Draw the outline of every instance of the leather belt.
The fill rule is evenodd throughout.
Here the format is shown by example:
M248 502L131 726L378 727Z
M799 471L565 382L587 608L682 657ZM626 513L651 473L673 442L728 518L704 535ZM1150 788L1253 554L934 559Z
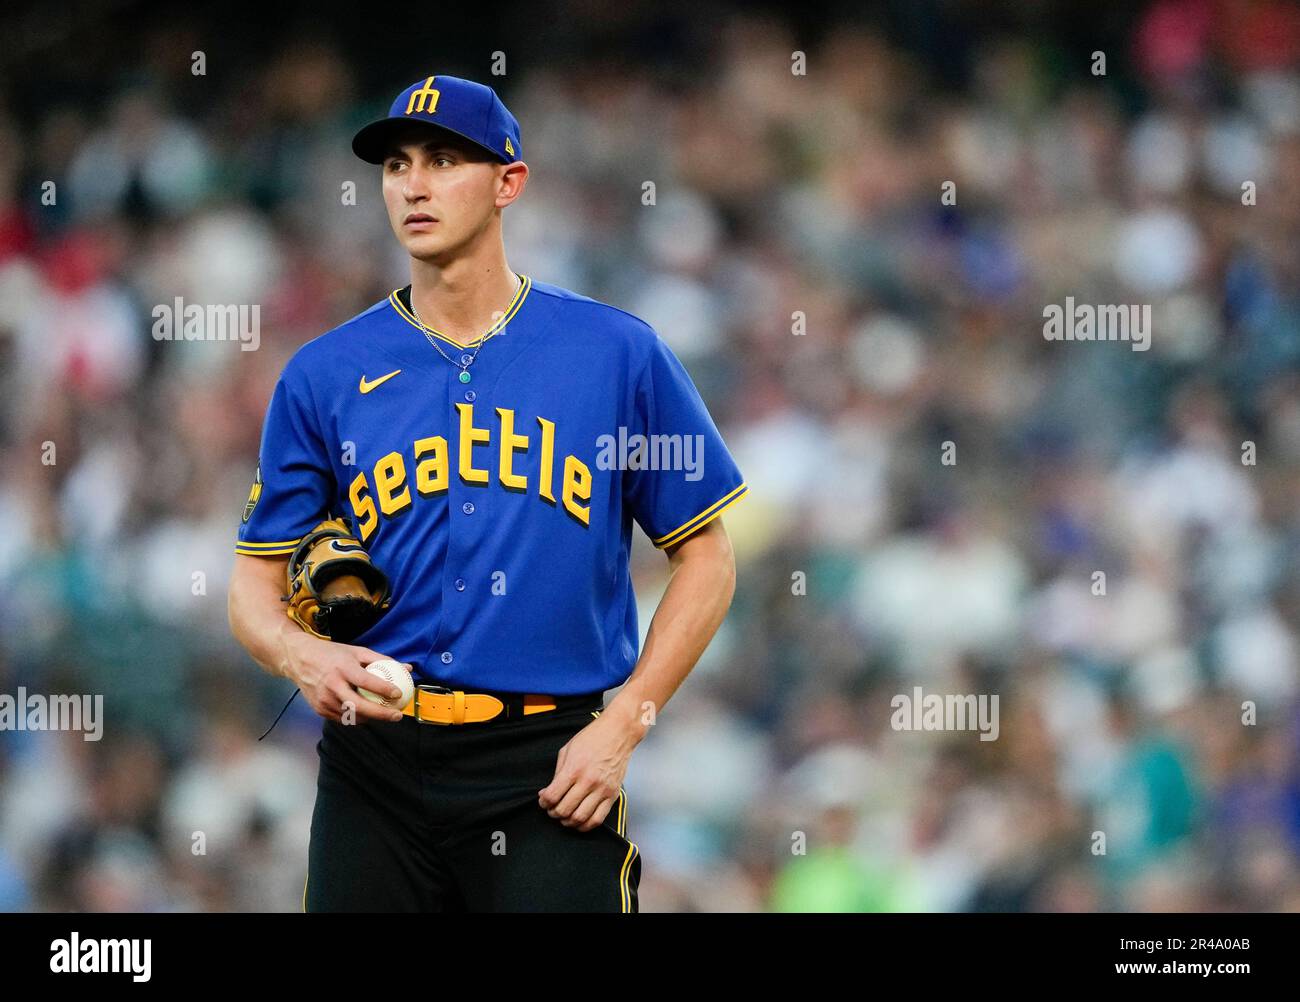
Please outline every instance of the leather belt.
M469 723L481 723L498 719L513 719L586 703L600 704L599 694L561 697L537 694L470 692L455 690L439 685L423 683L417 685L412 699L402 710L403 715L413 717L420 723L448 725L461 725Z

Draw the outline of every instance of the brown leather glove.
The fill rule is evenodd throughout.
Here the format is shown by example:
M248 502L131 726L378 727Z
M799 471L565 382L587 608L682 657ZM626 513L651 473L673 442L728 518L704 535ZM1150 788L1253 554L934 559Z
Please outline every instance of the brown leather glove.
M313 635L327 640L350 642L370 628L389 608L390 586L387 577L373 562L361 543L352 533L341 517L322 522L299 541L287 564L287 615Z

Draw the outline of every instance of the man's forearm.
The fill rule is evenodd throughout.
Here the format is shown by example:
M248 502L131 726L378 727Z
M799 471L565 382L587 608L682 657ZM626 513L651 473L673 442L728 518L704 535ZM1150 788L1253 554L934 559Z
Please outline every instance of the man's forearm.
M695 665L725 617L735 591L735 566L729 540L718 519L681 544L673 559L673 573L653 617L641 656L634 671L603 714L621 719L638 742Z
M286 640L302 632L286 615L282 597L283 562L261 557L240 556L236 560L228 601L228 614L232 633L257 664L269 673L281 677L287 677Z

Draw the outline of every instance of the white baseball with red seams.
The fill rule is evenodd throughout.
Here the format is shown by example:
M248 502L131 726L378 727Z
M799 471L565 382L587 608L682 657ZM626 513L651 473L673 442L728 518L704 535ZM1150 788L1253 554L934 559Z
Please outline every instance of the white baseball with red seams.
M359 693L366 698L381 705L398 709L405 707L414 696L414 685L410 672L404 664L390 659L381 659L373 662L366 666L366 670L371 673L401 689L402 695L397 698L392 698L375 693L363 688L358 689Z

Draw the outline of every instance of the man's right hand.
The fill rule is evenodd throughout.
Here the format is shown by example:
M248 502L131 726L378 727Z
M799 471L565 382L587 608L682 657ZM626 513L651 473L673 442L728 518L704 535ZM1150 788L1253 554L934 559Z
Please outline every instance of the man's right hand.
M342 722L345 710L351 709L348 720L400 721L400 709L383 706L357 693L357 687L395 699L401 695L395 687L364 669L367 665L385 657L367 648L323 640L302 630L286 616L283 598L288 557L259 557L236 554L228 590L228 613L233 634L263 670L295 682L315 712L326 719Z
M385 656L363 647L322 640L303 631L294 629L284 634L283 675L296 683L314 712L327 719L341 723L345 710L352 707L352 721L372 720L393 722L403 719L400 710L380 705L357 692L358 687L394 699L402 694L397 687L366 671L366 666L374 661L385 660Z

